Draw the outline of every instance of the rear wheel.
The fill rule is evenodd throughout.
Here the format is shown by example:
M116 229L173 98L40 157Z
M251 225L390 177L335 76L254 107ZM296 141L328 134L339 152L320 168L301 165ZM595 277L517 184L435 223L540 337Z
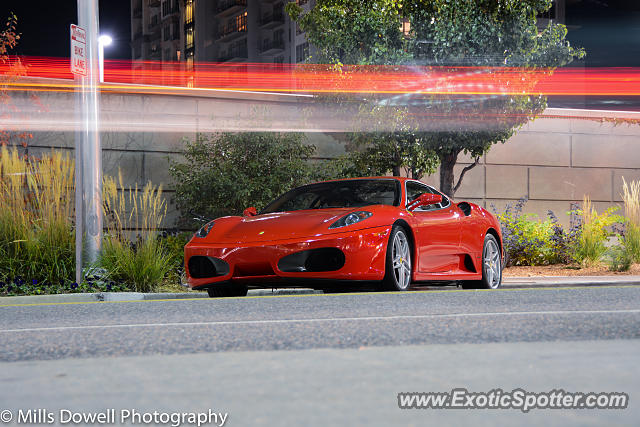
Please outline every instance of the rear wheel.
M381 286L382 290L391 291L403 291L408 289L411 283L412 267L411 247L406 230L403 227L395 225L392 228L387 247L385 271L385 277L382 282Z
M501 285L502 275L502 266L500 250L497 241L493 235L487 234L484 241L482 256L482 279L478 281L466 281L462 282L462 287L466 289L496 289Z
M246 296L248 291L247 285L239 285L223 284L221 285L214 285L207 289L209 297L233 297Z

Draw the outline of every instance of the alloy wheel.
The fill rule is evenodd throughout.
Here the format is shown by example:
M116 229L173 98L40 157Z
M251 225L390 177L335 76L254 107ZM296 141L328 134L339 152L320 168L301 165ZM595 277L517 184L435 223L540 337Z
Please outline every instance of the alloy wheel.
M393 268L394 274L399 288L404 290L408 288L411 281L411 257L409 244L406 236L403 231L398 231L394 236L392 252Z

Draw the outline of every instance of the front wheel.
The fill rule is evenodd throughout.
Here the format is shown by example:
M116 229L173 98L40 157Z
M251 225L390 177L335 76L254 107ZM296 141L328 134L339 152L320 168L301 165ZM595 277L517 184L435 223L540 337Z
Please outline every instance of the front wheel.
M466 289L496 289L501 285L502 275L502 260L499 246L494 236L490 234L487 234L484 241L482 256L482 279L478 281L466 281L462 282L462 287Z
M397 225L392 227L387 247L385 271L385 277L381 285L382 290L391 291L403 291L408 289L411 283L412 269L411 247L408 239L406 230L402 227Z

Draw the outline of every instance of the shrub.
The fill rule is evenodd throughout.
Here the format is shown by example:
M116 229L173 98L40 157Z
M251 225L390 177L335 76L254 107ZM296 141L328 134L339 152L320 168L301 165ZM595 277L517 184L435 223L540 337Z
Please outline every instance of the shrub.
M75 271L75 230L73 222L74 204L74 178L73 161L70 157L54 151L40 159L21 157L16 150L2 146L0 150L0 295L35 294L72 292L96 292L134 290L143 291L153 290L173 267L167 249L156 239L157 231L165 215L166 208L161 189L149 184L140 190L136 187L125 189L120 175L117 181L109 177L104 177L105 224L107 228L100 262L106 271L90 266L82 283L75 283L73 279ZM129 240L130 230L141 230L132 244Z
M622 196L624 204L625 217L626 217L622 240L625 252L632 262L640 263L640 181L635 181L628 184L623 177L623 192Z
M180 284L184 283L184 247L194 234L190 232L177 232L171 233L165 232L159 236L159 240L168 255L171 268L167 277L168 281L172 284Z
M73 162L69 157L53 151L40 159L21 157L16 149L9 149L4 146L0 150L0 281L17 285L27 282L41 289L72 279L75 269L74 244L75 240L72 219L74 209L73 180Z
M123 282L131 286L137 292L154 292L170 269L169 258L157 241L153 239L140 239L135 244L109 236L104 241L100 257L99 265L107 271L107 277L112 280Z
M619 222L623 221L622 217L612 214L619 208L614 206L607 209L602 214L598 214L589 197L585 196L583 200L583 206L578 211L582 221L582 231L576 242L576 248L574 256L574 260L580 264L586 266L595 264L600 262L607 249L606 244L607 240L613 233L607 229Z
M552 234L550 238L550 243L553 253L550 263L553 264L557 263L568 264L572 262L577 240L582 232L582 226L581 217L576 213L577 205L572 204L571 210L567 213L570 215L570 222L569 229L565 230L560 224L556 215L550 209L547 213L552 225Z
M624 246L616 246L610 249L610 256L609 269L613 271L619 272L628 271L633 263L633 258Z
M193 222L189 221L194 214L208 218L240 214L247 207L254 206L259 210L276 197L289 189L312 181L318 177L328 177L323 172L324 162L317 164L310 162L315 146L303 144L304 136L298 133L287 133L246 132L242 133L223 133L207 135L198 134L195 141L187 142L183 153L185 158L184 162L170 161L169 171L176 185L176 204L186 222L183 226L196 227Z
M551 219L544 221L539 221L536 215L521 213L528 199L522 197L513 207L510 203L503 213L495 213L501 225L504 247L506 255L506 265L545 265L555 262L556 256L552 242L552 237L556 231L557 220L555 224Z
M107 271L108 278L130 284L137 292L147 292L154 291L172 267L169 256L157 238L158 230L166 214L166 204L162 196L162 188L149 183L139 190L137 186L126 188L123 183L122 176L119 172L118 179L104 177L103 196L106 232L98 264ZM129 240L128 233L135 229L139 233L133 243Z

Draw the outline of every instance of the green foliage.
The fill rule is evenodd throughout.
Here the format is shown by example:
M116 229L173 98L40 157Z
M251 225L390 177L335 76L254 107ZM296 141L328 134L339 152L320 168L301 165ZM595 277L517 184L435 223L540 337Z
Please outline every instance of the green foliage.
M533 88L536 82L527 70L544 68L551 74L553 67L563 66L584 55L584 50L572 48L566 39L566 26L554 22L538 33L536 15L551 8L552 0L438 0L407 2L388 0L361 1L357 0L318 0L315 7L306 13L292 2L285 9L306 33L310 43L317 47L315 62L341 64L420 64L450 67L452 73L463 72L455 67L466 66L486 67L478 71L496 74L496 81L501 77L498 69L488 67L519 67L523 78ZM494 143L504 142L522 125L535 117L546 108L546 98L541 96L471 96L462 104L458 98L443 95L426 97L423 107L413 107L414 112L449 118L458 125L432 131L401 130L411 135L404 138L393 132L377 136L364 135L353 140L356 151L354 162L369 162L372 169L381 170L381 163L388 162L386 170L406 168L417 178L431 170L431 162L424 168L424 159L434 159L440 162L440 190L452 196L455 192L453 169L461 152L476 158L486 153ZM383 114L392 123L384 129L396 129L397 119L393 105L387 105ZM411 31L404 37L400 28L401 17L409 20ZM385 105L373 97L368 99L374 105ZM483 128L469 126L482 120ZM402 146L408 141L411 151Z
M39 159L20 156L17 150L1 147L0 152L0 295L64 293L68 292L143 291L153 290L163 279L172 266L163 246L156 239L157 230L165 214L165 206L160 188L149 184L140 190L133 188L125 189L120 176L118 183L114 178L105 177L103 195L105 203L106 234L102 261L106 270L92 268L81 283L75 283L75 229L73 221L74 203L74 172L73 161L69 156L53 151ZM132 246L127 237L129 229L137 229L140 233L137 243Z
M611 271L620 272L628 271L633 263L633 258L629 251L623 246L615 246L609 251L610 255L609 268Z
M622 237L622 241L625 252L633 263L640 263L640 227L630 222L627 222L624 232L624 236Z
M184 264L184 247L189 241L194 234L190 232L179 232L181 233L170 234L164 233L159 240L165 251L168 257L168 264L172 267L167 276L167 280L171 283L176 284L183 284Z
M508 266L514 265L521 266L546 265L556 263L558 258L557 249L552 238L555 232L554 224L550 219L541 222L535 214L522 214L521 210L524 200L520 205L516 205L515 209L508 208L502 213L496 215L502 227L503 241Z
M623 178L623 192L622 197L624 204L624 209L626 220L623 238L623 243L625 251L633 262L640 262L640 181L633 181L629 183Z
M55 284L72 276L75 269L74 245L75 239L73 226L70 219L73 209L73 162L69 157L55 152L45 155L38 159L19 156L17 149L2 147L0 151L0 281L11 282L21 278L40 284Z
M154 292L172 267L171 258L164 250L161 244L155 239L141 239L135 244L131 244L125 240L107 236L104 240L99 263L108 273L108 278L114 281L128 283L136 292Z
M408 44L398 29L401 15L401 6L398 1L388 0L367 1L353 0L336 1L332 0L318 0L314 8L304 14L302 8L294 3L287 4L285 10L307 35L309 42L316 48L317 56L314 62L320 63L349 64L395 64L410 59L411 55L407 50Z
M600 261L607 250L606 245L607 239L614 234L609 229L615 224L624 221L623 217L612 214L619 209L615 206L609 208L599 215L594 207L593 207L589 198L585 197L582 208L578 210L582 218L582 231L576 242L576 248L574 258L577 263L588 266L596 264Z
M136 185L127 189L119 172L117 179L105 176L103 184L103 207L106 230L98 265L106 271L105 277L113 281L126 283L138 292L154 292L172 268L171 259L164 246L157 238L158 232L166 214L166 203L162 195L162 188L149 182L140 190ZM135 230L138 234L134 244L128 239L129 230Z
M303 134L261 133L247 133L224 133L208 135L199 134L194 141L187 141L184 151L185 162L171 161L169 170L176 185L176 203L186 220L195 214L208 218L241 214L244 209L253 205L259 210L280 194L296 186L310 182L316 178L328 175L323 169L324 163L314 164L310 159L315 150L315 146L303 144Z
M408 175L419 180L424 174L428 175L434 173L438 165L438 157L431 148L425 149L430 134L419 132L418 125L412 117L408 108L377 105L372 107L364 105L357 118L366 121L367 125L361 126L372 130L367 132L356 132L348 134L349 142L346 147L349 151L348 157L356 170L365 171L372 175L384 175L391 170L395 176L399 175L403 167Z
M536 16L552 7L552 0L432 0L422 2L408 2L407 7L415 37L415 57L427 60L430 64L450 65L503 66L528 67L556 67L566 65L575 57L584 56L584 50L572 48L565 38L567 29L564 25L552 22L539 33Z

